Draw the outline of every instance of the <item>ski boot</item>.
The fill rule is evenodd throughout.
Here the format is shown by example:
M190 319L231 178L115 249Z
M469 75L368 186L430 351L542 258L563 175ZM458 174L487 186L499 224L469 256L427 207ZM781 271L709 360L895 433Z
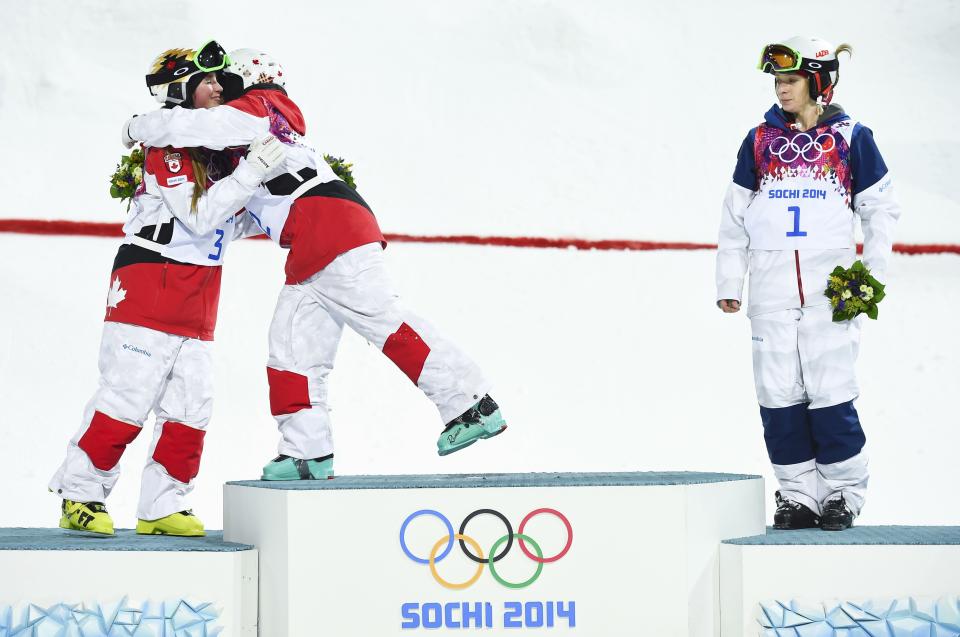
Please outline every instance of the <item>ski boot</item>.
M136 533L144 535L165 535L189 537L198 537L205 536L204 524L189 510L185 510L151 521L139 519L136 528Z
M105 535L114 535L114 528L113 521L102 502L80 502L64 499L62 503L62 516L59 524L59 528Z
M469 409L446 425L437 443L439 456L444 456L469 446L478 440L490 438L503 432L507 427L497 404L489 395L485 395L481 400Z
M823 511L820 528L829 531L839 531L847 529L852 526L855 515L846 503L841 493L840 498L830 499L822 505Z
M261 480L307 480L314 479L319 480L334 478L333 461L333 454L311 459L298 459L282 454L263 467Z
M774 517L774 528L781 530L815 528L821 525L821 517L807 506L782 497L779 491L775 494L777 507Z

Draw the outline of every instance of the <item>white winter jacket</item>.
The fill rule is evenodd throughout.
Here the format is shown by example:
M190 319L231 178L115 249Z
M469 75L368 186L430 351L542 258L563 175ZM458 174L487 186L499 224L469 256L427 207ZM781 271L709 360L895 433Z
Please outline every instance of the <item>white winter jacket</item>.
M878 280L883 282L892 246L892 230L900 214L886 166L874 142L871 130L848 117L839 106L828 106L815 127L807 131L797 130L779 106L773 106L766 114L764 123L751 130L741 146L735 172L723 203L718 242L716 274L717 298L741 300L744 277L750 272L748 315L830 303L825 294L828 276L836 266L849 267L856 258L855 216L860 218L864 235L864 262Z

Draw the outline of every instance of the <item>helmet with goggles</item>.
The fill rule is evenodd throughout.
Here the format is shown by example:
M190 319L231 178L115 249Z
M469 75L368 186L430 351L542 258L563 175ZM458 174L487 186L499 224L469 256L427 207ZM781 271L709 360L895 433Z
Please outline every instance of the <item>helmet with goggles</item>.
M839 79L839 62L836 56L836 49L832 44L819 38L806 36L795 36L781 42L766 45L763 49L757 69L770 74L786 73L800 73L808 78L809 92L812 99L828 105L832 99L833 91Z
M169 49L160 54L153 62L146 77L146 83L150 92L158 102L167 106L191 106L193 91L206 74L223 69L231 60L221 46L215 40L210 40L194 50L188 49Z

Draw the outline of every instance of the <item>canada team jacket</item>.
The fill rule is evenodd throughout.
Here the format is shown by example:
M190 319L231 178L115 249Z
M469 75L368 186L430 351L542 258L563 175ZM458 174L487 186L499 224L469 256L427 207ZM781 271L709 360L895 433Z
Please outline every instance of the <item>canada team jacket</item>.
M241 209L260 183L260 176L241 159L233 173L214 183L198 201L195 212L190 208L196 176L187 149L147 147L145 151L143 182L132 203L130 217L124 226L125 238L119 249L114 263L104 320L132 324L186 337L213 340L219 297L222 265L228 244L236 237L252 233Z
M741 300L744 277L750 272L749 315L830 303L824 294L829 274L837 266L849 267L856 258L855 221L859 216L864 237L864 263L882 283L892 246L892 231L901 211L893 195L892 181L869 128L848 117L839 106L829 106L813 129L801 132L788 119L780 107L774 106L766 114L764 122L749 132L740 149L737 166L723 203L718 245L716 274L717 298Z
M269 86L248 91L243 96L224 105L208 109L184 109L178 107L156 111L133 119L129 128L130 136L152 146L202 146L215 149L246 145L271 133L290 146L282 168L269 175L245 207L267 235L282 247L289 249L285 269L287 285L302 282L321 270L340 254L365 244L379 242L385 245L383 235L371 210L363 198L336 176L322 157L304 138L305 124L301 111L280 87Z

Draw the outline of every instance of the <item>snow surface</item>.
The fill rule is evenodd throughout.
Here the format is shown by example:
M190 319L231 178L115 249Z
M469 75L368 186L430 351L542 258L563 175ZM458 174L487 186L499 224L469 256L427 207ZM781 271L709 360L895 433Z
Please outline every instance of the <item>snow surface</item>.
M911 242L960 242L960 136L955 125L960 7L955 1L807 3L785 20L770 20L769 3L509 1L450 3L439 0L324 2L163 3L51 0L17 4L0 25L0 110L5 152L0 153L1 216L121 222L124 208L106 196L106 179L120 156L119 126L130 114L154 108L141 82L147 65L159 50L218 37L227 47L260 46L284 62L292 95L303 106L315 143L356 163L357 182L387 231L714 241L720 204L741 139L773 100L771 81L753 68L765 41L807 31L858 47L844 67L837 100L873 129L894 175L905 212L896 239ZM752 386L748 321L743 315L723 316L714 307L712 252L599 252L394 244L386 255L406 302L463 346L488 372L511 428L506 434L444 459L434 453L440 423L431 404L380 353L347 331L331 385L339 474L564 471L695 470L761 473L774 490ZM0 526L55 526L58 502L45 488L97 382L97 350L116 239L0 235L0 475L7 489ZM868 437L872 478L862 524L959 524L957 451L960 439L955 395L960 384L960 340L952 326L959 311L960 257L894 257L880 320L866 324L859 368L863 396L857 403ZM276 431L268 409L264 367L267 326L282 279L283 252L267 242L233 244L224 282L216 348L217 399L193 506L211 529L221 526L221 483L255 476L275 451ZM124 474L108 504L119 526L131 526L148 435L141 435L122 460Z

